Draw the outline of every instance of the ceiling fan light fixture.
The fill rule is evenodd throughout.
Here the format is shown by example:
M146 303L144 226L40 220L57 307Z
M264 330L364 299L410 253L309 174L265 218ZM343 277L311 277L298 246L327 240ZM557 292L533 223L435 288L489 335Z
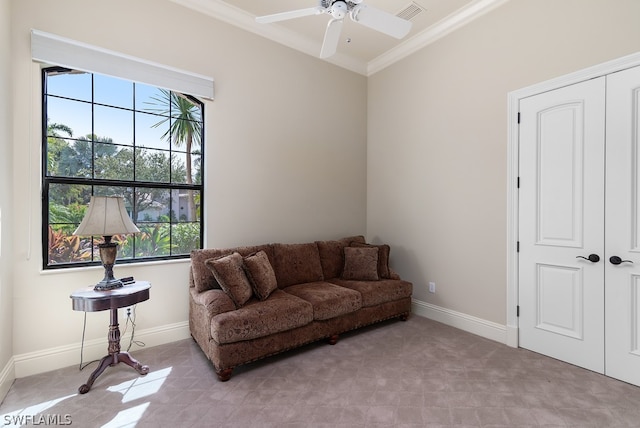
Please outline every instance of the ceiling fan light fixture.
M343 19L346 15L348 12L348 8L347 4L343 1L335 1L331 7L330 12L330 13L334 19Z

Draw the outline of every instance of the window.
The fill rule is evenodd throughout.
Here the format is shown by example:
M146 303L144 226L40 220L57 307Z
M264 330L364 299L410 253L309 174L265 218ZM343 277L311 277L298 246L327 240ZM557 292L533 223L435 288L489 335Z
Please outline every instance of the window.
M43 87L43 267L47 269L98 264L100 259L97 247L103 237L74 237L73 232L81 221L91 196L122 196L130 215L140 230L140 234L115 236L113 240L119 243L118 263L189 257L190 250L202 247L203 237L202 223L204 142L203 103L189 95L103 75L56 67L42 69Z

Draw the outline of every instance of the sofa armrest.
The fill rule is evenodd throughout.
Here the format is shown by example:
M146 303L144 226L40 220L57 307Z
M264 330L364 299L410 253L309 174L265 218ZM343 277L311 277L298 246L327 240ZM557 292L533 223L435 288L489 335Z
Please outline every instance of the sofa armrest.
M398 280L401 279L399 274L394 271L390 268L389 267L390 279Z
M236 309L234 304L230 297L222 290L217 289L213 289L198 293L194 288L190 288L191 295L193 300L196 305L201 306L205 308L209 318L221 313L232 311Z

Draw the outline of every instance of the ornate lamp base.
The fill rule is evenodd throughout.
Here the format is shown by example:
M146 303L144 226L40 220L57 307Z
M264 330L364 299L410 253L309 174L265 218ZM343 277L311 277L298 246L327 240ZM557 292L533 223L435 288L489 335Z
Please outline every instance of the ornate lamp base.
M99 291L105 291L123 287L123 283L118 279L114 278L113 269L116 260L118 244L111 242L112 236L104 236L105 242L98 245L101 259L105 272L104 278L94 287L94 290Z
M94 290L97 291L106 291L123 287L123 283L120 280L116 279L112 281L102 281L95 285Z

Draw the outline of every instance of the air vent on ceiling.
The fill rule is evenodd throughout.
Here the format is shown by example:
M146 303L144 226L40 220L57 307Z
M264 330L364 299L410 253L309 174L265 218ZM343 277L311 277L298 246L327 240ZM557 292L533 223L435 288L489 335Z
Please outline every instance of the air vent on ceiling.
M412 1L408 6L405 7L395 15L398 17L409 21L426 10L423 7Z

